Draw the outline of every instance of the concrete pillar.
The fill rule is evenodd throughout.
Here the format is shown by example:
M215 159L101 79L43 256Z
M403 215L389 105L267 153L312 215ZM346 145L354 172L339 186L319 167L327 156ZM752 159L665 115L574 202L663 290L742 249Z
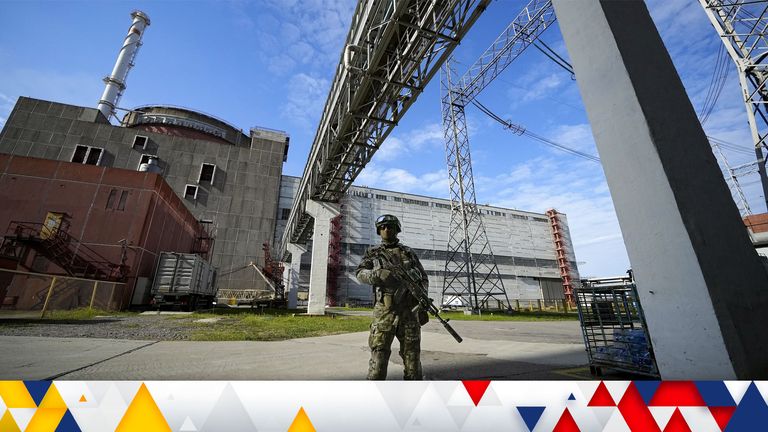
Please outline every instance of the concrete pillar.
M287 307L290 309L297 309L297 295L299 288L301 259L303 254L308 250L304 246L296 244L288 244L286 248L291 255L291 262L285 266L284 275L284 279L287 280L286 293Z
M764 379L768 377L768 313L768 275L760 263L693 108L645 5L642 0L553 0L555 10L573 66L605 172L636 279L662 379Z
M339 205L337 204L308 200L306 206L306 210L314 219L314 224L312 250L312 260L310 277L309 296L307 314L314 315L324 315L325 311L327 286L328 260L331 220L340 213Z

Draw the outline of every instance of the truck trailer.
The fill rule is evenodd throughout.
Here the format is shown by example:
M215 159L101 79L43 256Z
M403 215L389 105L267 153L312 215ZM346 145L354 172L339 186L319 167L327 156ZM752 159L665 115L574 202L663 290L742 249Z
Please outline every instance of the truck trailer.
M152 304L158 308L171 307L189 311L199 309L211 308L216 298L217 291L216 284L216 269L208 262L198 255L172 252L162 252L158 258L152 291Z

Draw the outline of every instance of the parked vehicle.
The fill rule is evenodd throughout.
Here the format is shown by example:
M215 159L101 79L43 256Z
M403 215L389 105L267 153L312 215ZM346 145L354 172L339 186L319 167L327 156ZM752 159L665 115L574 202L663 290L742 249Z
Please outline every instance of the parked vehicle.
M168 307L180 308L182 310L191 310L211 308L216 298L217 291L216 286L216 269L208 262L198 255L170 252L162 252L158 258L152 291L152 299L151 303L159 308Z

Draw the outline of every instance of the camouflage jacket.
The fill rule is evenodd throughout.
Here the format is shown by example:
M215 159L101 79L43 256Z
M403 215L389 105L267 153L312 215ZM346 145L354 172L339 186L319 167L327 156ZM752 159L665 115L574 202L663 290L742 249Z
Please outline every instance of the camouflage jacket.
M378 279L377 274L379 269L386 269L387 265L381 258L382 254L386 254L392 262L405 266L407 270L414 268L418 269L422 277L422 284L425 291L428 287L428 276L417 256L411 249L399 243L395 245L387 247L384 243L369 248L355 271L358 281L375 287L380 288L386 292L397 290L398 286L394 285L393 286L383 285Z

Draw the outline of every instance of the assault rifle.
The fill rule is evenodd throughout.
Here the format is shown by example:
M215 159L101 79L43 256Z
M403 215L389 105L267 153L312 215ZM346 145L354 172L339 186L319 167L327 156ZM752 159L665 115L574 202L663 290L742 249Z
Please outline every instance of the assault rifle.
M433 300L427 296L427 292L422 288L422 277L420 272L417 268L404 269L405 265L399 265L393 262L391 258L385 253L380 253L379 257L384 265L383 268L389 271L391 277L393 277L403 284L413 296L417 299L418 303L411 311L415 314L421 309L427 311L437 319L458 343L461 343L463 339L448 322L450 319L443 319L439 314L439 309L434 305Z

